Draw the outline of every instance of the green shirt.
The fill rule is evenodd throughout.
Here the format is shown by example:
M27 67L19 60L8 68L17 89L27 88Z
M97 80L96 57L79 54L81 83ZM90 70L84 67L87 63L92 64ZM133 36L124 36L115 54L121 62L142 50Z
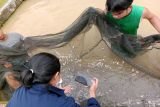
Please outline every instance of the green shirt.
M112 16L111 12L108 12L106 15L107 20L108 20L114 23L120 30L122 32L126 34L131 34L133 36L137 35L137 32L141 18L143 14L144 7L133 5L132 6L132 10L129 15L128 15L121 19L116 19Z

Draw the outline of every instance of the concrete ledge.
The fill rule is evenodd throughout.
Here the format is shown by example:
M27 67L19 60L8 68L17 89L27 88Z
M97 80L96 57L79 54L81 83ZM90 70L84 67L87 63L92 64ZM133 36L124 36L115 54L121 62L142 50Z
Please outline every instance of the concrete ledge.
M2 26L9 18L20 5L24 0L8 0L6 4L3 6L2 7L1 9L0 7L0 27L2 27Z

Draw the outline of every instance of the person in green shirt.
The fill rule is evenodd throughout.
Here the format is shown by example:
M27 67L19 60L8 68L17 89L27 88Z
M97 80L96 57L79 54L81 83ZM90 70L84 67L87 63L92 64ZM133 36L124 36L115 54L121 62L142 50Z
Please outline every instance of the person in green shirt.
M116 25L119 30L123 33L128 34L132 36L138 35L137 34L137 32L141 19L147 19L160 34L160 19L148 9L144 7L135 5L132 5L133 1L134 0L107 0L106 3L106 10L107 12L105 16L107 20L111 22Z

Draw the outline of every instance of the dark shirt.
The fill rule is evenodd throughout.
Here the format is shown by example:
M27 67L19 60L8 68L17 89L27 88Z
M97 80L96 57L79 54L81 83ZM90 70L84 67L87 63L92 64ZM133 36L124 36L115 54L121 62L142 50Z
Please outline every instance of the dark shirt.
M51 86L42 85L38 84L40 85L35 85L31 88L21 87L16 90L10 100L6 107L79 107L81 106L76 103L75 102L74 98L70 97L67 97L64 93L64 91L58 88ZM89 99L88 100L87 107L100 107L100 106L96 100L95 98L91 98Z

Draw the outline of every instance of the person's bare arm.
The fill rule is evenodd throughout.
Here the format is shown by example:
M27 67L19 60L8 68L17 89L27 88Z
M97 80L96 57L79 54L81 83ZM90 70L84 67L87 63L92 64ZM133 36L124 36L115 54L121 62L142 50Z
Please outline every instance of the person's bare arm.
M160 19L154 14L146 8L145 7L143 14L143 18L148 20L159 33L160 33Z

